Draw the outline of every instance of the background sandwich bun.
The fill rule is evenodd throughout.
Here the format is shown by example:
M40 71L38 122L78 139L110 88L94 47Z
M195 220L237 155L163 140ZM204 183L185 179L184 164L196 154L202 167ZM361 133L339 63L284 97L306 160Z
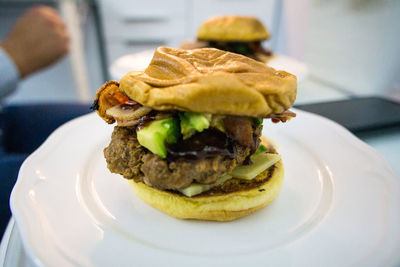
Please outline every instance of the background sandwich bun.
M204 22L199 28L197 35L198 40L202 40L206 41L210 40L227 41L232 41L249 42L266 40L270 37L269 33L262 23L257 18L249 16L222 16L218 17L213 17Z

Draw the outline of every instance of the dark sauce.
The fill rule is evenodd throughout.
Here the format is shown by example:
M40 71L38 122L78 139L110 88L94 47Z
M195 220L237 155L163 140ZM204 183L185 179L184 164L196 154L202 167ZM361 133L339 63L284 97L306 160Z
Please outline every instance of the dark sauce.
M138 119L139 121L137 125L137 126L136 130L138 131L145 127L151 122L154 120L157 113L157 111L156 110L152 110L147 114L143 116Z
M253 154L258 148L260 143L260 139L258 135L257 137L257 135L253 133L253 137L254 145L251 149L251 154Z
M242 164L245 165L249 165L253 163L250 158L252 154L256 152L256 151L259 146L260 141L259 137L255 134L253 134L253 140L255 145L251 147L249 155L246 157Z
M177 114L176 112L166 111L162 111L152 110L147 114L143 116L138 119L139 121L137 125L137 129L138 131L147 126L152 121L166 118L170 116L177 116Z
M143 106L138 103L137 102L133 103L121 104L121 109L124 110L133 110L135 111L141 107L141 106Z
M196 134L190 138L186 140L182 140L176 144L170 145L167 148L167 160L175 160L179 158L183 158L186 160L195 160L214 157L220 155L231 158L235 158L237 153L234 140L227 136L223 133L215 129L212 128Z
M251 165L253 163L250 158L250 156L253 154L249 154L245 159L242 164L245 165Z

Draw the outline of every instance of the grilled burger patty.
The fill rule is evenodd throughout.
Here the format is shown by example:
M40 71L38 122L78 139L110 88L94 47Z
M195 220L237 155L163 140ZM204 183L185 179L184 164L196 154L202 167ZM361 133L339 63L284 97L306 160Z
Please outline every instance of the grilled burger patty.
M185 188L193 182L205 184L210 184L214 182L225 173L230 173L237 164L243 164L250 154L254 153L254 147L258 146L261 129L260 127L253 131L252 138L255 144L244 146L235 141L231 145L230 149L232 153L227 154L222 151L216 151L208 147L203 150L214 151L215 155L205 154L201 154L202 158L194 159L186 156L178 157L171 157L164 159L150 152L139 144L136 135L136 127L123 127L115 126L109 146L104 149L104 155L106 159L108 168L111 172L119 174L128 179L133 179L137 182L141 181L148 185L161 190L169 189L173 190ZM215 135L214 129L209 132L205 131L187 140L197 137L197 141L204 139L208 141L211 136L204 136L208 134ZM225 138L228 138L225 134L221 133Z

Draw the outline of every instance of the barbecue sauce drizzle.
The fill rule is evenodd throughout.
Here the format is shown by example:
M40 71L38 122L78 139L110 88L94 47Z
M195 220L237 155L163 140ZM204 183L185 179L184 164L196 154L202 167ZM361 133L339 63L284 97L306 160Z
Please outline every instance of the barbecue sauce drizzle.
M175 160L179 158L183 158L186 160L196 160L215 157L218 155L231 158L231 159L235 158L237 153L235 145L236 143L233 139L227 136L223 133L213 128L208 129L196 134L189 139L183 140L175 144L167 146L167 160L171 161Z

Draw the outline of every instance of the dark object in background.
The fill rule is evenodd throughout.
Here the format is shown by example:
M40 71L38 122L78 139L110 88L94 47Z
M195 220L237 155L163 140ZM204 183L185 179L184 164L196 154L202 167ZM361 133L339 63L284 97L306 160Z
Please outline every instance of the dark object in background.
M31 153L41 145L45 140L57 127L70 120L81 115L91 112L90 108L90 104L58 104L53 103L49 104L39 104L19 105L9 106L4 108L0 116L0 118L3 122L3 144L5 153Z
M52 132L58 127L64 123L74 118L91 112L90 108L90 104L50 104L40 104L16 105L5 107L0 114L0 124L2 135L0 135L0 230L0 239L10 218L9 199L11 191L16 181L19 169L26 157L39 147Z
M9 206L9 202L10 194L14 185L15 184L19 169L21 165L28 155L29 154L12 154L5 157L2 153L0 156L0 241L10 218L11 214Z
M313 104L295 105L296 108L318 114L333 120L340 124L352 132L356 133L391 127L400 126L400 103L395 102L384 98L376 97L363 97L359 98L354 98L346 100L318 103Z

